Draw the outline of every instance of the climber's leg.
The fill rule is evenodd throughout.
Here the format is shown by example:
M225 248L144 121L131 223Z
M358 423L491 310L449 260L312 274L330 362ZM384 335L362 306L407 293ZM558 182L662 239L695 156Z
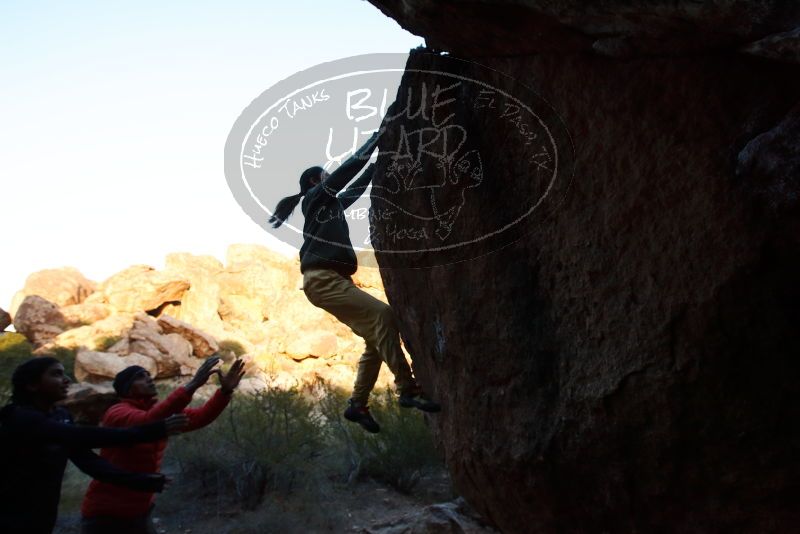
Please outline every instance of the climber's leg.
M346 324L358 335L363 338L369 347L373 347L395 376L395 383L401 394L418 390L416 382L400 346L399 332L394 314L388 305L357 287L348 279L331 270L315 269L304 272L304 290L310 302L334 315L337 319ZM374 381L371 377L374 370L375 360L370 353L365 368L364 381L357 381L355 394L364 397L364 391L373 389ZM359 365L359 375L361 375L361 365Z
M364 405L368 404L368 398L376 382L383 362L377 349L370 342L366 342L366 348L358 363L358 368L352 395L353 400Z

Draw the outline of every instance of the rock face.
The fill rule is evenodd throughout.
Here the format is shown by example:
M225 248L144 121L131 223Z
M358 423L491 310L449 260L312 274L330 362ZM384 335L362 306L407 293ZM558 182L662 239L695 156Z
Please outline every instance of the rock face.
M97 303L84 302L84 303L60 307L60 310L66 321L70 327L77 327L91 324L106 318L112 313L109 307L103 304Z
M172 334L179 335L190 343L190 351L196 356L200 358L205 358L210 356L219 350L219 346L214 338L184 322L171 317L165 314L158 319L158 325L167 335Z
M800 25L800 9L794 4L780 0L712 0L703 2L655 0L612 0L592 3L579 0L499 0L476 2L413 0L398 2L387 0L370 0L373 4L413 33L424 36L429 47L471 57L532 54L543 52L624 50L644 54L673 55L677 53L730 47L760 38L769 34L784 32Z
M70 412L77 424L86 424L97 425L108 408L119 401L119 399L111 386L107 386L88 383L74 383L70 385L68 396L62 403Z
M99 289L105 296L105 300L116 312L134 312L142 310L147 311L155 310L169 302L179 301L190 286L189 282L182 277L170 273L160 272L148 266L138 264L118 273L104 282Z
M65 306L79 304L94 292L96 285L81 274L77 269L69 267L58 269L46 269L32 274L28 277L22 290L15 295L12 301L11 314L15 315L18 308L26 296L37 295L49 301L58 306Z
M218 311L218 304L220 296L220 286L216 276L224 270L221 262L215 258L208 256L198 256L182 253L176 253L167 255L165 263L166 271L174 273L177 277L187 280L190 284L190 288L180 299L180 307L176 315L180 315L181 320L194 325L213 326L216 330L222 327Z
M494 72L432 54L412 53L400 90L401 98L431 76L413 70L454 72L498 86L505 72L548 101L573 138L575 168L561 201L552 205L514 242L459 263L444 264L424 255L407 260L407 266L434 265L426 269L383 268L382 277L421 382L443 402L443 413L430 419L456 484L471 505L503 532L786 532L800 524L797 500L800 374L800 283L800 257L795 107L800 93L800 71L793 65L753 59L737 51L741 42L796 25L800 9L780 2L646 2L604 2L602 11L572 2L485 2L478 4L415 2L372 2L438 47L468 56L492 34L507 49L482 48L479 61ZM511 142L513 124L484 131L473 95L464 95L446 109L467 131L470 147L479 150L484 164L483 193L461 206L463 224L500 223L506 215L498 203L537 195L531 156L537 146ZM551 39L549 49L536 43L540 22L554 35L594 36L592 28L643 36L665 31L683 43L670 58L632 54L626 61L579 52L569 39ZM531 47L520 45L520 36L506 38L499 20L525 21L534 37ZM731 42L729 54L682 54L697 44L672 26L719 47ZM379 159L375 185L391 188L389 162ZM408 132L425 126L422 116L398 118ZM394 148L399 124L381 139L381 152ZM429 198L411 195L403 208L422 210ZM403 266L403 261L379 252L381 266ZM421 177L437 173L432 162L423 164ZM389 231L385 222L378 221L377 233Z
M157 365L153 359L140 354L133 353L123 357L114 353L98 352L82 350L77 353L75 364L75 377L81 382L102 379L113 379L116 374L129 366L136 365L143 367L153 376L157 376Z
M10 314L4 310L0 308L0 332L5 331L6 328L12 324L12 320Z
M800 63L800 28L796 28L791 31L772 35L747 45L742 49L743 52L755 56L773 60L794 63Z
M41 297L33 295L25 297L15 314L13 323L16 331L22 334L37 347L50 341L63 332L66 327L66 322L57 305Z

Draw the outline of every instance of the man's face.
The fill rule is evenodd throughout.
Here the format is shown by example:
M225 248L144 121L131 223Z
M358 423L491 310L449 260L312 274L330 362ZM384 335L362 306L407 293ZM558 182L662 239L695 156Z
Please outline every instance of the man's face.
M63 365L59 363L55 363L48 367L37 383L30 385L29 389L44 400L48 402L56 402L65 399L67 395L69 385L71 381L65 372Z
M156 396L157 392L155 384L149 372L147 371L141 371L136 377L131 384L129 388L126 396L132 398L148 398Z

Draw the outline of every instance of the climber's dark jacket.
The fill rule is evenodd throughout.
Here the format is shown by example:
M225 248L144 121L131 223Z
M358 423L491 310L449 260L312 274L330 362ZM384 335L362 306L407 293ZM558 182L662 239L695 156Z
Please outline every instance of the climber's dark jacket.
M364 167L375 145L367 147L346 161L325 180L307 191L302 199L302 211L305 217L304 228L304 243L300 250L301 273L312 268L332 269L344 276L351 276L357 270L357 259L350 240L348 227L343 211L359 198L372 178L374 171L374 165L370 165L354 183L342 193L338 192Z
M62 479L67 459L93 478L144 491L160 491L164 483L163 476L146 473L132 473L118 469L92 452L91 448L124 445L155 440L165 437L167 431L163 421L126 429L113 429L75 426L68 412L63 408L55 408L47 413L29 406L10 404L0 410L0 533L51 533L56 520Z

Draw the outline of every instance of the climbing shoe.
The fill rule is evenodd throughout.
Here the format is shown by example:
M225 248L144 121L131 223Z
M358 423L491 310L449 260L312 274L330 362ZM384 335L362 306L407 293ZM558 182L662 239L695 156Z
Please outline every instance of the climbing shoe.
M400 406L406 408L416 408L422 411L433 413L441 411L441 406L437 403L425 397L420 390L413 392L400 395L399 402Z
M372 417L367 406L354 402L351 398L348 401L348 406L344 413L344 417L348 420L359 424L367 431L371 433L378 433L380 430L380 426Z

